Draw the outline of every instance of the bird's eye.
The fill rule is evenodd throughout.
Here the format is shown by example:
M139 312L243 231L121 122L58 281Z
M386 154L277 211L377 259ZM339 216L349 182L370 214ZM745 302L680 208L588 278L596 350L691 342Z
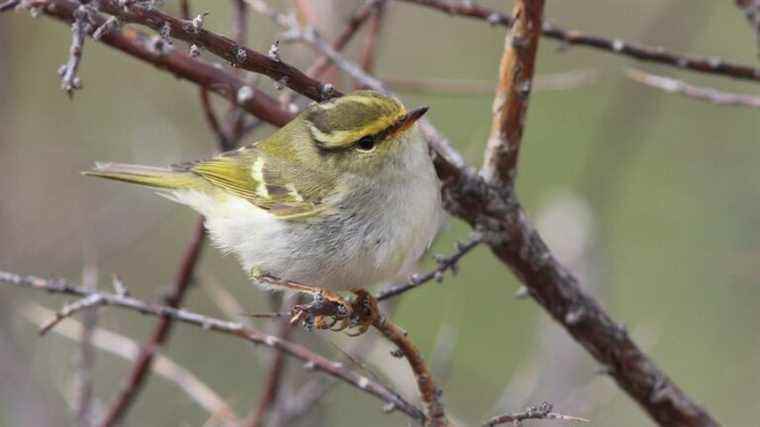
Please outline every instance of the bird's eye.
M375 139L372 135L368 135L361 138L357 143L357 148L358 150L367 152L372 151L375 147Z

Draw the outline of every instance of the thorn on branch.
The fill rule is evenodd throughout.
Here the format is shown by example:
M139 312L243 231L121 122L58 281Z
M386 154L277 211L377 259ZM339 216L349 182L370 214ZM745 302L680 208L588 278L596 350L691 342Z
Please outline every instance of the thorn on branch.
M209 15L209 12L205 12L200 14L199 14L191 21L191 25L194 33L198 33L202 30L204 22L204 18Z
M71 26L72 34L72 39L69 51L69 58L66 64L62 65L58 71L61 81L61 87L67 94L72 99L74 91L82 88L81 81L77 74L78 69L82 58L83 47L86 35L92 28L89 6L81 5L74 11L74 21ZM29 10L34 14L33 9Z
M200 56L201 52L199 47L197 45L193 44L192 44L189 49L189 53L192 58L196 58Z
M118 275L114 274L112 278L112 283L115 293L119 296L124 297L128 297L130 294L126 286Z
M269 51L268 52L268 56L275 61L280 62L281 62L279 45L280 41L279 40L275 40L270 47Z

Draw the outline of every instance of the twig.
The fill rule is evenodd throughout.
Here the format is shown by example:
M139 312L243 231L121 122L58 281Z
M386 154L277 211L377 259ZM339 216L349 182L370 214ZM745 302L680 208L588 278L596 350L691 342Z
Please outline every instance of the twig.
M576 30L567 30L545 21L541 30L544 37L557 40L566 45L577 45L601 50L613 54L621 55L633 58L637 60L651 62L675 67L686 70L747 80L760 81L760 69L749 66L724 61L719 58L709 58L690 56L672 52L660 47L654 47L626 42L620 39L612 39L589 34ZM427 0L400 0L440 11L452 15L457 15L482 20L492 25L511 26L514 20L513 16L502 13L479 5L471 1Z
M193 374L169 358L161 354L157 354L151 370L161 377L177 385L179 389L187 395L202 408L213 415L227 421L229 425L238 425L238 421L231 407L212 389ZM140 344L125 336L103 328L97 327L92 332L92 344L99 349L117 356L129 361L136 361L140 352ZM50 310L34 303L29 303L21 307L20 314L29 321L39 326L43 325L54 313ZM71 318L66 318L59 326L51 331L74 341L81 341L85 326L81 323Z
M410 79L384 76L379 77L393 90L399 92L411 93L452 94L469 96L486 95L493 95L494 82L483 80L446 79L438 78ZM532 91L553 90L570 90L593 84L598 80L599 74L594 69L581 69L563 72L539 75L534 75Z
M94 308L104 303L97 295L93 295L81 299L73 303L65 305L56 315L53 319L50 320L41 327L39 331L40 336L43 336L60 322L66 318L75 314L82 310L89 308Z
M719 105L737 106L753 108L760 108L760 97L750 96L752 95L730 93L707 87L702 87L691 85L683 81L662 76L655 75L634 69L628 69L626 75L631 79L637 82L671 93L679 94L689 98L700 100Z
M501 424L512 423L517 426L524 420L535 419L547 419L577 422L590 422L590 420L578 417L560 414L561 413L552 412L554 406L546 401L539 406L535 407L528 407L525 411L521 412L497 416L487 421L484 425L484 427L490 427Z
M237 96L238 104L248 112L268 122L278 126L282 126L293 118L294 114L282 108L277 101L264 92L250 86L239 78L224 70L174 50L164 54L158 54L147 45L147 36L133 29L125 31L111 31L101 36L100 41L138 59L154 65L160 69L168 71L178 77L191 81L216 93L229 98L229 93L236 94L246 93L248 96ZM73 14L78 6L75 2L68 0L55 0L51 2L43 2L49 6L43 8L44 13L65 22L74 22ZM104 25L106 20L95 13L92 17L98 27Z
M405 283L390 285L379 292L375 297L379 301L390 299L433 280L441 283L444 273L450 270L454 274L457 270L459 260L478 245L481 241L481 237L476 233L470 240L465 243L458 242L456 245L456 251L447 257L439 256L435 256L437 267L422 275L414 275Z
M499 77L492 108L492 125L485 152L484 164L481 173L487 181L499 187L512 188L516 177L518 156L522 142L522 137L527 115L528 103L533 83L533 77L543 15L544 0L517 0L513 10L513 16L517 17L506 35L503 55L500 62Z
M86 34L92 31L92 27L89 16L90 12L85 2L81 2L74 12L74 22L71 27L72 37L69 53L69 57L67 63L61 66L58 72L61 79L61 87L67 94L69 98L73 98L74 91L82 88L81 81L77 74L78 69L82 58L82 52Z
M261 345L281 351L306 363L306 368L324 372L376 397L419 422L423 422L425 418L424 413L407 402L397 394L386 387L348 369L340 363L333 362L300 345L264 333L236 322L229 322L165 305L151 304L135 298L111 293L97 292L107 305L118 307L154 316L167 317L211 331L237 337L255 344ZM10 272L0 271L0 283L22 288L42 290L53 293L86 297L95 293L71 284L63 280L49 280L33 276L21 276Z
M427 425L434 427L441 427L448 426L449 423L446 417L443 405L440 400L442 395L442 390L437 387L427 366L419 351L409 338L407 332L400 328L385 317L381 316L372 324L380 333L397 346L400 351L407 360L415 375L422 400L425 404L428 421Z
M161 316L147 344L143 346L130 374L127 385L111 405L104 419L100 424L101 427L110 427L116 425L125 417L145 383L150 371L157 349L166 343L170 334L173 318L169 316ZM195 268L199 260L205 237L205 231L202 220L199 220L193 237L184 254L170 294L164 298L166 305L173 308L179 307L192 281Z

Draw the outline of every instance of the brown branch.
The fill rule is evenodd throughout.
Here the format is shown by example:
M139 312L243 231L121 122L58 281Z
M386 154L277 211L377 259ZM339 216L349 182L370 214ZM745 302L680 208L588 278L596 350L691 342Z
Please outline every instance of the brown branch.
M358 389L374 396L404 413L414 420L421 423L426 419L424 413L403 399L396 393L384 386L346 368L343 364L331 361L300 345L264 333L236 322L225 321L165 305L153 304L134 298L113 293L97 292L109 306L119 307L140 313L169 318L199 327L205 330L237 337L252 343L281 351L304 362L306 368L322 372L345 382ZM52 293L86 297L96 293L61 280L50 280L32 276L21 276L10 272L0 271L0 283L27 289L37 289Z
M475 234L470 240L465 243L457 242L455 252L448 256L435 256L437 267L422 275L412 275L406 283L394 284L386 287L375 296L378 302L395 297L431 281L442 282L445 272L450 271L454 274L457 273L459 260L477 246L481 241L480 235Z
M718 58L708 58L685 55L668 51L662 48L643 45L626 42L620 39L613 39L589 34L576 30L567 30L545 21L541 30L544 37L557 40L566 45L575 45L598 49L610 53L629 57L637 60L656 63L675 67L686 70L747 80L760 81L760 69L749 66L724 61ZM492 25L511 26L514 20L513 16L509 15L481 6L474 2L468 1L426 0L400 0L440 11L452 15L457 15L482 20Z
M575 277L557 261L531 223L514 194L488 184L472 170L439 169L444 175L444 199L447 210L470 224L482 233L483 241L488 244L496 257L509 267L526 287L530 296L543 307L579 343L599 362L623 390L627 393L660 425L702 426L718 426L717 420L689 398L634 342L623 327L616 323L593 297L584 291Z
M119 423L126 415L142 389L149 374L157 349L165 344L169 337L173 320L171 316L161 316L148 343L142 349L129 376L128 383L110 407L104 419L100 424L101 427L110 427ZM205 231L202 220L199 220L194 235L184 254L171 292L163 299L168 307L177 308L181 303L189 288L193 278L194 271L199 259L205 238Z
M230 108L227 115L226 124L226 131L227 139L223 145L224 152L236 148L242 135L245 122L245 117L242 112L236 105L233 98L230 103ZM247 44L248 34L248 6L244 0L232 0L233 4L232 30L234 39L240 47ZM242 74L236 69L237 76Z
M314 100L320 101L339 94L332 91L326 91L321 83L311 78L293 66L248 48L227 37L202 29L196 29L190 23L166 14L155 8L145 8L135 5L126 9L120 6L116 0L102 0L101 5L101 10L118 17L121 21L133 23L145 26L157 31L167 28L170 36L205 49L235 66L256 73L266 75L279 84L286 86ZM66 0L49 0L49 3L69 2Z
M409 338L407 332L403 330L386 318L381 316L372 324L380 333L397 346L400 352L407 360L414 373L421 396L422 400L425 403L428 420L426 425L434 427L441 427L448 426L449 422L446 417L443 405L441 401L442 390L437 387L427 366L419 351Z
M553 405L545 401L544 403L536 407L528 407L525 411L511 414L505 414L492 418L485 423L484 422L484 427L490 427L501 424L512 423L518 426L521 421L532 419L548 419L564 421L583 422L589 422L591 421L583 418L560 414L552 411L553 409Z
M229 97L230 93L238 95L236 99L239 105L251 114L277 126L282 126L293 118L294 114L282 108L277 101L267 94L246 84L243 80L226 71L175 50L161 54L150 48L147 37L134 29L126 29L122 31L110 31L102 35L100 41L129 55L167 71L178 77L195 83L225 97ZM69 0L46 0L39 3L44 13L51 17L70 23L74 21L73 14L78 4ZM93 13L92 18L98 28L107 22L104 18ZM239 96L244 93L248 96Z
M500 187L513 187L517 171L517 162L527 115L528 103L533 83L533 77L543 15L544 0L517 0L513 10L513 16L517 17L506 34L503 54L500 61L499 80L497 85L492 108L493 115L491 129L487 144L482 172L486 180Z
M745 94L738 94L721 91L713 88L694 86L683 81L662 76L655 75L638 70L631 69L625 74L631 79L642 84L659 89L668 93L680 94L686 97L703 101L719 105L736 106L755 108L760 108L760 97L757 97Z

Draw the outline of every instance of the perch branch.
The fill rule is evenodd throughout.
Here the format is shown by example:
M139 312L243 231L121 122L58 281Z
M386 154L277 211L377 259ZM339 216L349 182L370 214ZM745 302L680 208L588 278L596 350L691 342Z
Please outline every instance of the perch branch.
M528 103L533 83L533 77L543 15L544 0L519 0L515 3L513 14L516 18L506 34L503 54L500 62L499 77L492 108L492 125L486 148L482 174L486 180L497 186L508 188L513 188L517 170L517 162L527 115Z
M149 374L157 349L164 345L169 338L173 320L171 316L161 316L148 343L143 346L129 375L128 383L119 394L108 410L106 416L100 424L101 427L111 427L121 422L135 401ZM192 281L195 269L199 259L205 238L205 231L202 220L199 220L194 235L184 254L170 294L164 298L166 305L177 309L183 300ZM96 298L98 294L93 294L90 298Z
M427 366L419 351L409 338L407 332L403 330L386 318L381 316L372 324L380 333L397 346L401 353L407 360L414 373L421 396L422 400L425 405L428 418L428 425L432 427L443 427L449 425L442 402L440 400L443 391L437 387Z
M588 419L552 412L553 408L552 404L546 402L536 407L528 407L525 411L511 414L505 414L492 418L485 423L483 427L492 427L500 424L513 423L516 425L525 420L536 419L547 419L564 421L583 422L591 422Z
M694 86L683 81L662 76L655 75L638 70L630 69L626 73L629 78L645 85L659 89L668 93L680 94L686 97L703 101L719 105L736 106L755 108L760 108L760 97L757 97L745 94L739 94L724 92L713 88Z
M374 73L378 41L379 35L382 28L382 23L385 12L386 3L385 1L381 1L376 4L375 11L370 18L369 26L364 45L361 54L360 64L363 70L369 74L373 74Z
M343 364L331 361L314 353L305 347L264 333L236 322L229 322L165 305L153 304L131 297L111 293L97 292L107 305L123 308L143 314L166 317L210 331L237 337L252 343L281 351L305 363L305 368L319 371L348 383L357 389L370 394L399 410L421 424L426 418L423 412L406 401L396 393L384 386L346 368ZM58 294L86 297L96 293L61 280L50 280L33 276L21 276L10 272L0 271L0 283L27 289L36 289Z

